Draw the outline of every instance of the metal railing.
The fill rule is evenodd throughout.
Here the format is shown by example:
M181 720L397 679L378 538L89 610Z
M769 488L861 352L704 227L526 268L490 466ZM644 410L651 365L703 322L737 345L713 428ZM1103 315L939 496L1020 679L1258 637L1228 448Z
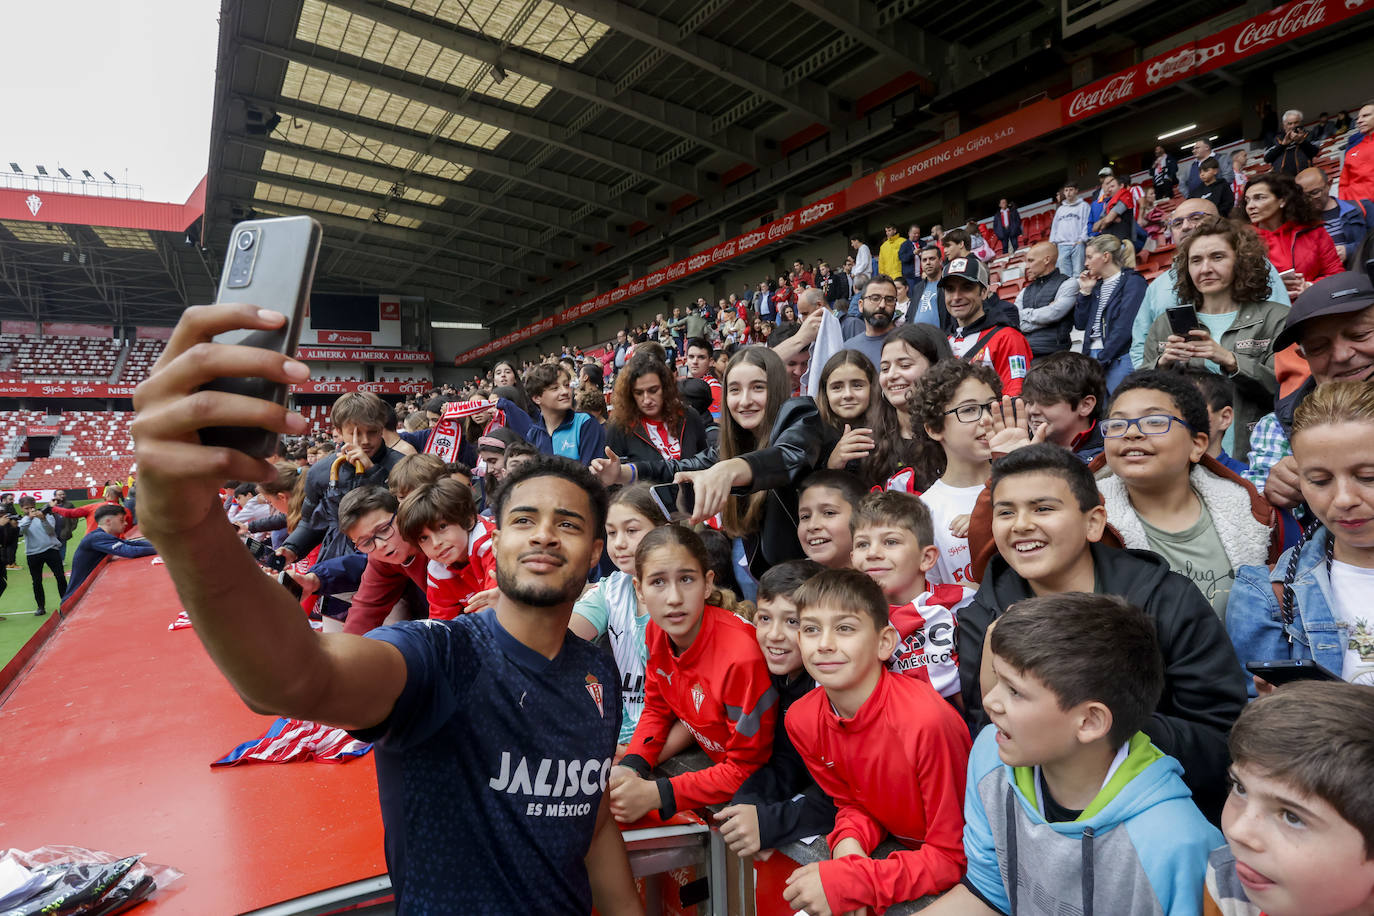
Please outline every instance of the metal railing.
M65 178L58 176L38 176L11 172L0 173L0 188L113 198L139 200L145 198L143 185L79 178Z

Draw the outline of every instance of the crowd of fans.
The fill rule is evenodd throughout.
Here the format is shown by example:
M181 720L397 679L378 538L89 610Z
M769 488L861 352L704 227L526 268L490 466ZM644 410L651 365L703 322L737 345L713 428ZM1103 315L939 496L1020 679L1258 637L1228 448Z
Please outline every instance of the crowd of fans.
M579 756L615 760L602 780L611 814L624 825L708 805L729 848L744 856L825 834L829 857L792 873L783 897L806 914L866 912L937 894L929 913L1083 912L1314 915L1374 912L1374 814L1365 800L1374 760L1374 645L1363 601L1374 581L1374 320L1366 134L1374 125L1374 102L1360 108L1335 197L1310 145L1341 124L1285 113L1254 174L1199 139L1188 174L1160 147L1143 190L1107 166L1087 194L1065 181L1047 238L1025 251L1026 282L1011 302L991 290L986 255L1017 250L1024 221L1006 198L983 230L888 226L876 251L856 235L843 262L803 263L710 305L704 299L621 333L596 356L575 347L392 407L371 393L346 393L332 408L329 438L285 440L270 481L225 487L225 510L244 537L269 537L297 594L332 628L396 645L409 673L378 715L336 719L405 756L419 696L473 721L460 676L429 673L430 653L478 652L475 669L501 656L527 667L531 629L513 633L484 609L569 607L568 628L614 659L614 684L587 673L586 692L615 709L616 740ZM408 836L409 853L390 862L398 894L421 894L419 814L391 812L386 829ZM556 534L527 535L543 517L534 483L561 494ZM570 592L516 588L519 574L571 576ZM1148 282L1134 265L1172 244L1171 266ZM705 762L684 772L659 765L693 747ZM221 664L237 685L254 682L224 648ZM490 787L516 793L516 775L503 770ZM593 896L604 863L587 853Z

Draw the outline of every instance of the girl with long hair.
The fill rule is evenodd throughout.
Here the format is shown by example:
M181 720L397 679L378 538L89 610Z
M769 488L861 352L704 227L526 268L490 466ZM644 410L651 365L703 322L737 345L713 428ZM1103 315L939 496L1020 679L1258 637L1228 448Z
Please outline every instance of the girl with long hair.
M857 350L844 349L833 354L822 369L819 381L820 388L816 402L821 419L826 427L828 442L834 442L825 466L833 470L847 470L858 475L866 488L883 483L887 476L874 473L870 460L876 448L875 431L881 426L884 401L878 386L878 373L869 358Z
M620 489L610 497L605 530L606 549L616 569L587 590L573 607L569 630L590 642L607 636L621 676L622 719L619 740L621 754L633 735L644 705L645 666L648 654L645 636L648 614L641 606L634 588L636 550L646 534L668 522L653 500L648 485L643 484ZM676 742L678 751L687 745L689 739Z
M744 780L770 758L777 696L752 626L718 603L726 598L716 589L707 551L700 537L688 528L672 524L656 528L644 536L636 549L634 583L639 601L650 617L645 636L648 655L644 707L627 752L610 777L610 809L620 823L635 822L653 810L666 818L680 810L729 801ZM673 727L680 722L693 734L713 765L667 779L652 779L652 768L664 759Z
M613 409L607 432L607 447L622 459L633 460L690 458L707 447L705 427L701 417L681 400L676 376L665 363L647 354L638 354L629 361L616 378L613 396ZM641 479L659 481L654 476Z
M753 598L753 578L771 565L803 556L796 534L797 483L820 464L823 448L823 428L815 402L805 397L789 398L789 379L782 358L765 347L745 347L731 357L724 374L724 401L717 444L693 457L670 459L651 457L623 463L609 448L607 458L594 460L590 467L606 484L628 484L638 479L667 480L694 485L693 524L721 515L721 530L734 539L737 575L746 598Z
M912 397L919 379L935 364L953 357L947 338L936 327L922 323L901 325L888 336L883 346L878 374L878 384L883 396L877 425L874 429L875 448L870 460L871 472L886 481L885 487L920 493L938 478L943 460L943 451L927 435L921 424L913 420Z

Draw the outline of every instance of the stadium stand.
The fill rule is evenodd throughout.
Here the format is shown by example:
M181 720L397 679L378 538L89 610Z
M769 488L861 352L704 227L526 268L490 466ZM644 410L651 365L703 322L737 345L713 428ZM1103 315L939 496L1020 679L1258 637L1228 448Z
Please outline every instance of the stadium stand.
M129 348L126 361L117 381L126 384L136 384L146 378L153 365L162 351L166 341L156 339L136 338Z
M0 334L0 359L3 363L5 381L29 381L63 379L107 380L114 373L119 352L117 342L110 338L97 338L52 336L41 338L26 335Z

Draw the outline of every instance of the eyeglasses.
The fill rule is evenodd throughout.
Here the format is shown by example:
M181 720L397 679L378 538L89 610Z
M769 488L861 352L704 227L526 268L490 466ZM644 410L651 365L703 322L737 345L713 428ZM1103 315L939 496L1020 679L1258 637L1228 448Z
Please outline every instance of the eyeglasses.
M378 542L384 542L395 534L395 513L387 522L375 529L372 535L363 537L355 540L354 544L360 552L367 553L373 550Z
M1112 418L1101 421L1100 428L1104 438L1119 438L1125 436L1133 425L1143 436L1159 436L1168 433L1174 423L1180 424L1191 432L1197 432L1190 424L1178 417L1166 414L1154 414L1136 418Z
M1200 223L1211 215L1203 211L1196 211L1180 216L1176 216L1169 220L1169 226L1175 229L1180 228L1186 224L1190 224L1195 225Z
M993 405L1001 402L994 400L980 404L965 404L944 412L945 416L953 414L960 423L970 424L979 422L985 411L991 419Z
M876 294L864 296L864 300L872 304L879 304L883 303L895 305L898 300L896 296L884 296Z

